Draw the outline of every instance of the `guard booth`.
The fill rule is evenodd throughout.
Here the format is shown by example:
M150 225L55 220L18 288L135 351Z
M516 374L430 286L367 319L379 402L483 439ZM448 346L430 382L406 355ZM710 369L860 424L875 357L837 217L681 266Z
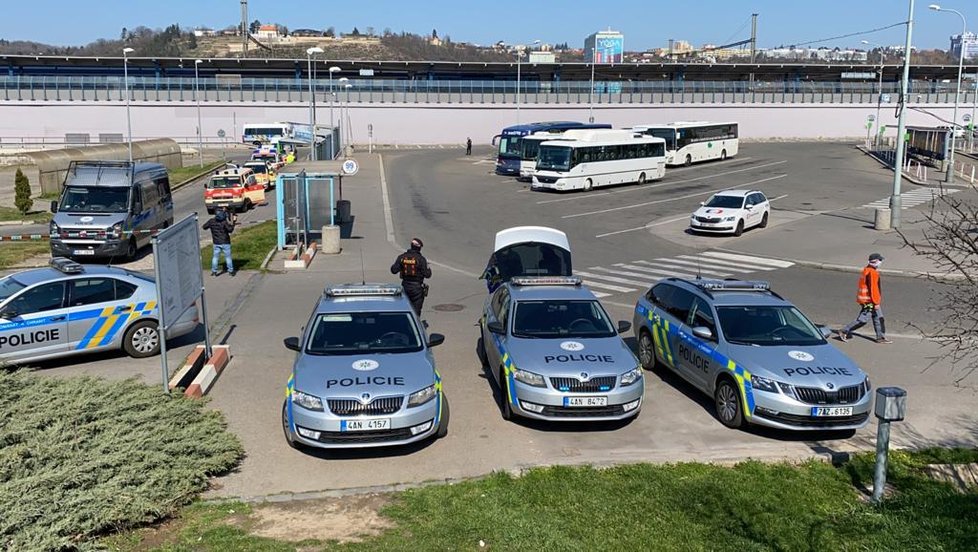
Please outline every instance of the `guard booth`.
M299 172L281 172L277 175L276 184L277 246L279 250L298 245L302 250L314 241L322 243L322 227L330 225L340 226L340 238L349 238L352 229L353 219L350 202L342 199L342 175L336 171L323 170L325 162L307 162L291 164L288 168Z

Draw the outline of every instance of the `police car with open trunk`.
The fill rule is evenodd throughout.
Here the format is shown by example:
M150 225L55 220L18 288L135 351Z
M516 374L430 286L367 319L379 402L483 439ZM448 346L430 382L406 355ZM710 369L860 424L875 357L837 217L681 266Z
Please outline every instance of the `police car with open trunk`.
M728 427L738 427L747 423L792 430L854 430L868 423L872 397L870 379L852 360L825 340L830 330L813 324L792 304L771 290L767 282L668 278L652 286L636 303L634 318L635 335L639 343L639 358L645 368L664 365L713 398L719 420Z
M282 423L287 442L294 447L342 448L373 447L405 444L448 434L449 410L431 348L442 343L445 336L426 333L425 326L414 313L400 286L385 284L347 284L327 287L299 336L285 339L285 347L297 352L282 411Z

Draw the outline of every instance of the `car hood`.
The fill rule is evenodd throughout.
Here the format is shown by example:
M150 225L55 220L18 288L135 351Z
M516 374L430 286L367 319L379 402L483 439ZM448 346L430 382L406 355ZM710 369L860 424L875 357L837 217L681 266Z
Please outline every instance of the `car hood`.
M760 346L730 345L730 357L753 374L797 386L818 388L831 390L862 383L867 375L851 359L832 345L826 343L822 345L810 346Z
M702 206L694 212L694 216L709 217L721 217L736 216L742 213L743 209L735 208L723 208Z
M122 212L123 213L93 212L92 213L84 212L60 211L54 214L52 221L60 227L65 228L91 230L106 230L111 228L115 224L125 222L129 214Z
M593 376L608 374L621 374L635 368L639 361L618 335L608 338L586 339L571 338L561 339L529 339L509 338L507 350L516 367L524 369L547 376L556 376L579 377L583 373Z
M295 389L321 397L363 398L365 393L372 397L410 394L434 383L434 364L426 351L414 353L346 355L331 355L325 356L301 355L294 365Z

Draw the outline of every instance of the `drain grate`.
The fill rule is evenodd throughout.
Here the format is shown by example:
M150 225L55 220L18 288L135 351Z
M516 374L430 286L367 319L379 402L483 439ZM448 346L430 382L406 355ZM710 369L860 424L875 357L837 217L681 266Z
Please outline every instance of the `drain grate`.
M464 306L460 304L455 304L450 303L446 304L441 304L433 306L433 310L441 312L458 312L463 310Z

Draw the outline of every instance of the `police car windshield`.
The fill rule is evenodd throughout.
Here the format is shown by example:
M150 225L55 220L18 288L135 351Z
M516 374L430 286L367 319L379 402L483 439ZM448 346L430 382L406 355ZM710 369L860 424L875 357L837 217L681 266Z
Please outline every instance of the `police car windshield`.
M19 282L12 277L7 277L0 280L0 302L6 301L9 298L27 286Z
M612 337L616 334L607 315L596 300L565 300L557 301L549 300L547 301L519 301L516 305L513 333L513 337L534 338L565 338L569 337L586 338L599 338Z
M100 186L96 187L68 186L59 207L59 211L64 212L127 212L130 187L110 187Z
M320 314L313 323L312 329L306 349L307 353L315 355L346 355L361 354L365 352L382 353L402 353L422 351L422 346L419 334L409 312L355 312L353 313L328 313Z
M744 201L744 197L740 196L720 195L713 195L705 205L706 207L723 208L742 208Z
M788 306L732 306L728 307L716 307L721 330L726 340L730 343L763 346L799 346L824 344L825 341L818 329L796 308Z
M239 177L214 177L208 182L207 187L211 189L222 189L233 188L241 185L241 181Z

